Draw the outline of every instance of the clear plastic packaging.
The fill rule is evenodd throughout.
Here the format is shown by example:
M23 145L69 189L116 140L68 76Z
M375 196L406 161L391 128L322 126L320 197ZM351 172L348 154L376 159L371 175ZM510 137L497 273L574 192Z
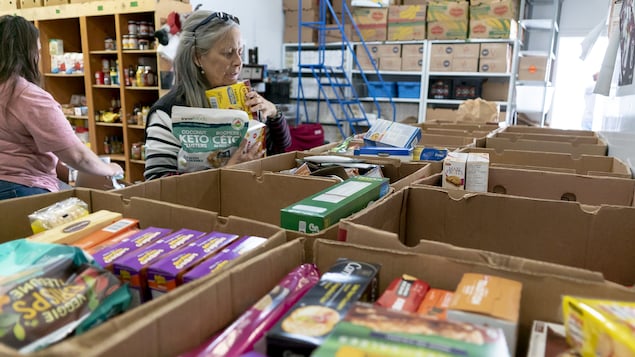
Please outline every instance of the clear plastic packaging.
M54 204L36 211L28 216L30 221L32 230L34 234L50 229L57 226L74 220L89 214L88 205L83 201L75 197L70 197L70 198L60 201Z

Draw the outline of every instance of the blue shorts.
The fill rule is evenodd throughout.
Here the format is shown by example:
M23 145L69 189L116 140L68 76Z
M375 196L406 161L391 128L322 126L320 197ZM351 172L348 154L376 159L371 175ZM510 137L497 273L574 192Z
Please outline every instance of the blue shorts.
M0 180L0 200L27 196L41 194L45 193L49 193L50 191L46 189L35 187L31 187L11 182Z

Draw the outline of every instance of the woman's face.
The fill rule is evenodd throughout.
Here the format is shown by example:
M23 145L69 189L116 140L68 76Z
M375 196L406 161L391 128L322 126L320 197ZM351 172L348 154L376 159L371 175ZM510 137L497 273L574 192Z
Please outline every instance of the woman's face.
M200 66L205 73L204 74L212 88L220 86L235 84L238 80L242 65L242 45L240 39L240 32L238 28L231 28L207 53L199 58Z

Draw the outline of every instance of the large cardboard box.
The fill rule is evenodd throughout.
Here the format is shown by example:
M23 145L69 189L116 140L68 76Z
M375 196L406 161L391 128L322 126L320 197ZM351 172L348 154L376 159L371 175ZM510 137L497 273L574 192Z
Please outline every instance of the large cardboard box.
M426 31L426 7L424 3L419 5L398 5L389 7L388 22L388 33L387 40L392 41L415 40L421 40L425 39Z
M498 151L492 148L466 148L464 152L484 152L489 153L491 166L530 169L545 171L574 173L581 175L602 176L606 176L626 178L631 178L632 174L629 166L617 158L604 156L588 155L575 155L568 153L559 153L532 151L514 150L506 150Z
M380 70L389 71L400 71L402 66L402 59L399 57L390 56L388 57L380 57L379 60L379 68Z
M282 7L283 5L283 10L292 10L296 11L299 10L299 5L300 5L298 0L283 0ZM304 10L313 9L318 9L318 2L314 0L303 0L302 3L302 7Z
M404 71L421 71L423 66L423 59L421 55L416 55L418 56L403 56L401 59L401 70Z
M385 57L401 57L402 49L400 44L372 44L367 46L368 50L373 57L387 58ZM356 53L358 57L363 56L368 56L365 50L361 45L356 47Z
M518 80L537 81L545 81L546 71L548 58L545 56L524 56L519 58L518 69Z
M20 0L20 3L19 8L23 9L27 8L31 8L42 7L43 5L43 0Z
M302 27L300 33L297 25L295 26L284 26L283 41L286 43L297 43L298 41L304 43L312 42L316 42L317 34L315 30L307 27Z
M311 243L315 253L314 259L306 260L304 239L295 240L240 263L211 279L204 279L190 283L190 289L149 302L82 335L32 354L36 357L116 356L175 356L195 348L223 329L264 296L293 269L306 262L314 262L320 271L326 271L342 256L355 260L380 264L379 292L385 290L390 282L406 272L425 280L436 288L454 290L464 273L475 272L497 276L521 282L523 286L521 300L519 346L516 353L520 356L528 343L532 320L562 322L560 307L562 294L621 300L635 300L635 293L631 290L603 280L598 274L556 265L436 244L419 245L428 252L417 249L408 250L389 240L377 240L371 236L372 243L391 245L385 248L376 248L361 244L345 243L319 239ZM23 356L0 345L0 354L12 357Z
M635 188L635 180L628 178L620 178L614 177L581 175L572 173L494 166L490 166L486 192L542 199L569 201L576 201L583 204L598 205L602 204L632 206L634 202ZM412 185L428 185L440 187L442 182L439 173L417 181Z
M477 4L471 3L470 8L470 20L479 20L493 18L508 18L513 19L517 18L518 2L513 0L496 0L479 3Z
M402 51L401 53L402 57L406 57L411 56L423 58L424 49L424 45L422 44L403 44L402 47Z
M318 11L313 9L306 9L301 11L295 10L289 10L284 12L284 23L286 27L295 27L299 26L299 17L301 14L301 22L310 22L317 21L319 17Z
M427 39L434 40L453 40L451 39L463 40L467 39L468 29L468 24L467 20L463 20L453 21L447 20L449 21L440 21L428 22L427 27Z
M485 100L490 101L503 101L507 100L509 88L509 82L507 79L489 78L482 83L481 97ZM480 61L481 63L485 60L481 59ZM481 69L479 67L479 72Z
M559 135L568 136L596 136L597 138L597 133L593 131L587 130L563 129L552 128L544 127L534 127L518 125L512 125L504 128L505 132L523 133L538 134Z
M507 18L489 18L487 19L481 19L477 20L471 19L469 23L469 38L496 38L507 39L516 37L518 30L518 26L516 20Z
M353 18L359 29L362 37L364 41L385 41L387 37L388 8L370 8L354 7L352 11ZM356 31L353 34L353 41L359 40Z
M427 17L427 22L448 21L463 21L467 22L468 18L469 1L452 1L448 0L446 1L440 0L442 1L432 1L428 2Z
M373 236L403 244L409 247L415 247L424 239L465 247L570 266L600 272L609 280L628 286L635 282L635 273L631 268L631 258L635 243L631 236L635 226L635 207L617 206L592 206L579 203L518 197L487 193L476 193L425 186L407 188L394 193L380 202L340 222L340 239L348 239L353 234L363 234L369 244Z
M519 133L509 133L499 133L487 138L487 142L486 147L495 149L498 151L510 149L515 150L541 151L552 152L563 152L578 155L582 154L593 155L606 155L607 151L607 144L600 138L584 136L578 137L569 137L558 135Z

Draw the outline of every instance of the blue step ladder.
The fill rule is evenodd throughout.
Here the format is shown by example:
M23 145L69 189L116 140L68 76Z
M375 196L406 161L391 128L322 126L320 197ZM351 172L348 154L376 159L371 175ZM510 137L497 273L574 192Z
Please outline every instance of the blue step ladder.
M357 127L371 127L368 117L355 85L349 76L346 64L347 53L350 53L353 67L358 71L360 81L355 84L370 88L368 76L361 67L354 47L345 31L346 24L351 24L352 29L360 40L358 46L362 47L368 57L372 59L371 53L360 32L346 3L342 2L342 8L338 15L333 7L330 0L320 0L319 5L319 16L318 21L302 21L302 11L299 11L298 42L298 86L296 106L297 113L295 125L299 125L301 109L305 119L309 121L307 103L307 99L303 85L302 73L310 73L318 85L316 122L319 122L319 110L321 101L325 102L343 138L347 137L346 129L350 130L350 134L357 134ZM302 55L301 30L309 28L317 31L317 61L313 63L302 63ZM327 46L330 50L339 47L341 61L336 65L326 63ZM337 44L326 44L326 31L339 31L343 42ZM372 72L377 79L378 85L385 89L385 84L375 62L371 60L373 68ZM382 109L374 91L369 90L370 98L379 116L381 117ZM396 121L396 107L391 97L387 97L383 100L391 106L391 120ZM299 0L299 9L302 9L302 0ZM330 17L332 23L327 22Z

